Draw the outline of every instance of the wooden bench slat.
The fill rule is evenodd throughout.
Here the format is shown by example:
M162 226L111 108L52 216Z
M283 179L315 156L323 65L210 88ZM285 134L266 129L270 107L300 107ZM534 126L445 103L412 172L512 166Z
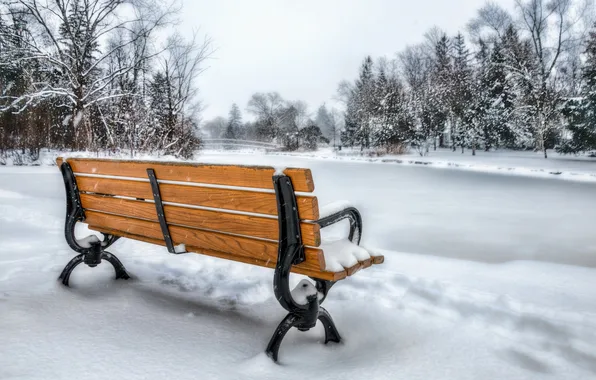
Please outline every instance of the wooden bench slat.
M218 185L268 189L273 189L273 176L276 170L272 167L254 166L246 166L203 164L184 162L142 161L135 161L87 158L69 158L67 161L75 173L80 173L141 178L147 178L146 170L150 168L154 169L158 180L182 181ZM314 183L310 169L288 168L284 170L284 174L290 177L295 191L304 192L314 192ZM57 158L57 162L60 166L63 158Z
M269 193L195 186L190 186L161 183L160 188L160 193L163 201L198 206L272 215L277 215L277 206L275 194ZM93 177L77 176L77 184L80 191L116 195L153 200L151 185L147 182ZM309 220L319 220L318 202L316 197L308 196L296 196L300 219Z
M234 234L273 240L278 241L279 235L278 220L270 218L196 209L171 205L164 205L165 216L167 223ZM140 219L144 219L159 222L154 204L149 202L88 194L81 194L80 197L83 208L112 214ZM301 232L304 245L316 247L320 246L320 225L313 223L301 223Z
M360 266L361 264L361 269L364 269L369 267L373 265L373 261L372 257L366 260L362 261L359 262Z
M377 256L371 256L373 264L382 264L384 261L384 256L381 255Z
M218 233L171 225L169 228L170 234L175 245L182 244L193 246L199 249L216 251L247 258L255 258L262 261L276 263L278 252L278 243ZM86 221L92 229L108 229L121 231L154 239L164 240L159 223L138 219L134 219L92 211L86 211ZM306 261L301 264L306 269L319 272L325 269L324 255L322 250L315 248L305 248Z
M270 261L263 261L258 259L241 256L236 256L216 251L201 249L188 245L190 246L186 246L186 251L230 260L275 269L275 263ZM292 266L292 272L319 279L333 281L338 281L346 278L347 274L345 271L338 272L314 271L309 268L307 268L302 264ZM122 231L109 229L100 227L93 227L93 229L105 234L110 234L157 245L165 246L165 243L163 239L155 239L128 233Z

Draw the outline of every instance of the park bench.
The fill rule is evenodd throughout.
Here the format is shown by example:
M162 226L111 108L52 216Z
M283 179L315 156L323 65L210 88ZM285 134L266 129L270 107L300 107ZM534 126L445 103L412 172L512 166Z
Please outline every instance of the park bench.
M71 271L82 262L93 268L105 259L114 266L117 280L131 278L122 263L105 249L122 237L164 246L173 254L193 252L274 269L273 281L275 297L289 313L278 326L266 349L266 353L276 362L283 337L293 326L304 332L313 327L319 319L324 326L325 342L339 342L341 338L329 313L320 306L333 284L354 274L359 270L383 262L383 256L374 256L358 246L362 232L362 221L358 210L348 205L337 204L322 215L316 197L312 195L314 184L310 169L290 168L278 171L272 167L217 165L189 163L81 158L57 158L66 186L67 208L65 235L68 245L79 254L68 263L59 278L68 287ZM346 219L350 221L349 241L322 247L320 229ZM90 228L103 234L102 241L94 235L78 240L74 233L76 222L86 222ZM290 290L289 279L290 272L307 276L315 281L302 280L294 290Z

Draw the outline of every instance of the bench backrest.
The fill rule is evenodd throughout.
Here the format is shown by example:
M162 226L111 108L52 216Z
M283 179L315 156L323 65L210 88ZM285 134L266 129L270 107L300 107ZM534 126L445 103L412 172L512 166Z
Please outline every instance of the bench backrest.
M66 160L74 173L86 219L91 229L106 233L164 245L164 239L157 214L152 190L146 169L153 169L158 180L165 216L174 245L185 244L186 250L263 266L274 267L277 260L278 238L277 204L272 179L277 170L271 167L219 165L171 162L134 161L83 158L70 158ZM320 245L320 226L315 222L319 217L317 197L308 194L315 189L310 169L288 168L282 172L291 179L296 195L303 244L309 247L305 251L306 261L296 267L296 271L310 276L325 270L325 265L322 250L315 248ZM57 162L60 166L64 160L58 157Z

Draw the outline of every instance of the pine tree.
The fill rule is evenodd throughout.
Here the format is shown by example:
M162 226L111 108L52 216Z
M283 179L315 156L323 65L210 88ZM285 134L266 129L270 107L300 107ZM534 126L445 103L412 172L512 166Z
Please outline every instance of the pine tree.
M505 65L506 62L501 43L496 41L490 55L490 60L485 72L485 84L488 88L489 92L490 104L488 119L483 132L484 136L485 150L502 146L510 147L511 148L515 146L516 136L514 132L516 128L514 115L515 107L515 96L512 80L508 77Z
M471 103L472 95L470 90L472 82L472 75L469 61L470 57L470 53L465 44L464 36L459 32L453 43L453 69L451 77L452 96L450 97L451 103L451 112L453 116L454 126L455 141L454 148L456 144L460 146L463 154L466 140L467 131L471 126L467 119L465 114ZM477 139L477 133L472 133Z
M355 103L357 110L357 130L354 136L354 143L361 146L362 149L370 147L371 139L371 132L374 115L374 85L373 62L371 57L367 56L362 64L359 78L356 83L355 99Z
M398 78L394 76L387 78L383 70L377 79L378 93L377 125L375 131L373 141L375 146L383 147L389 152L400 152L414 127L413 115L408 108L409 106L407 96L404 87Z
M585 63L582 72L582 76L584 83L581 96L576 98L569 99L566 103L564 110L564 114L568 121L567 128L571 134L570 138L566 140L559 146L557 150L562 153L575 153L592 150L596 150L596 23L589 36L585 53L586 57Z
M315 124L320 127L322 133L326 138L331 139L333 138L333 131L334 127L331 118L331 116L325 104L324 104L319 107L315 120Z
M293 151L299 148L300 144L300 138L298 122L298 116L299 112L296 106L292 104L280 110L280 121L278 136L278 140L284 147L287 150Z
M306 127L302 128L299 132L299 137L302 142L303 147L308 150L316 150L319 142L329 143L329 140L324 136L319 128L313 120L309 120Z
M241 112L237 104L233 103L231 108L229 112L228 122L224 136L227 139L239 139L243 138L242 117Z
M487 44L481 38L479 41L479 50L476 56L477 65L470 86L470 93L473 94L464 113L464 124L466 127L466 140L472 149L472 155L476 155L476 151L479 145L484 144L488 146L490 141L494 140L492 124L489 116L492 104L491 93L491 88L488 77L490 66L490 56Z
M432 103L426 106L427 110L423 118L432 124L428 127L434 131L434 135L440 137L440 146L444 146L444 142L442 138L446 122L450 117L450 137L452 149L455 149L454 138L455 133L454 128L453 116L451 112L451 106L453 94L452 87L452 80L453 64L450 53L451 48L449 38L444 33L435 46L434 63L434 69L432 74L430 87L426 94L426 98Z
M152 79L149 84L148 94L150 101L150 109L152 114L155 133L159 142L155 148L159 150L164 149L174 137L175 126L179 121L175 112L174 107L175 100L173 95L174 91L173 87L169 81L167 73L159 71L154 74ZM131 144L135 145L132 139Z
M350 147L354 146L359 126L359 115L356 102L356 97L353 92L348 99L345 113L344 118L344 122L345 126L343 131L340 132L340 137L342 144Z
M531 127L533 116L531 111L532 95L532 89L530 82L532 74L536 69L534 62L534 58L529 41L525 41L520 38L517 29L511 24L506 30L499 45L503 57L501 66L504 70L506 81L505 89L509 95L503 100L507 106L507 101L512 101L508 125L510 134L515 138L515 144L514 148L526 148L531 146L535 138L532 134Z

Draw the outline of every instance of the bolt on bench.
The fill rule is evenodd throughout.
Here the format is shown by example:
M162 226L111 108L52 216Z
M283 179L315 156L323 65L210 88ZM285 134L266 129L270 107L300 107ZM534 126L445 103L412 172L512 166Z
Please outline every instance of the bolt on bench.
M67 208L65 235L68 245L79 254L68 263L59 278L68 287L71 271L82 262L93 268L105 259L114 266L117 280L130 278L122 263L105 249L122 237L164 246L173 254L193 252L274 269L273 285L276 299L289 313L278 326L266 349L266 353L276 362L283 337L293 326L303 331L313 328L320 319L325 331L325 342L339 342L341 338L329 313L320 306L332 285L364 268L384 262L383 256L373 256L361 248L351 249L356 255L348 252L348 257L342 257L342 252L333 252L333 245L326 251L321 249L320 229L346 219L350 222L349 240L355 245L359 244L363 224L359 213L354 207L344 206L321 218L317 198L309 194L315 190L310 169L288 168L282 172L270 167L219 165L190 163L74 158L57 158L66 186ZM102 241L93 235L83 239L75 239L74 230L77 222L87 223L89 228L105 235ZM315 285L304 279L294 290L290 290L289 279L290 272L311 277ZM345 250L344 244L338 248Z

